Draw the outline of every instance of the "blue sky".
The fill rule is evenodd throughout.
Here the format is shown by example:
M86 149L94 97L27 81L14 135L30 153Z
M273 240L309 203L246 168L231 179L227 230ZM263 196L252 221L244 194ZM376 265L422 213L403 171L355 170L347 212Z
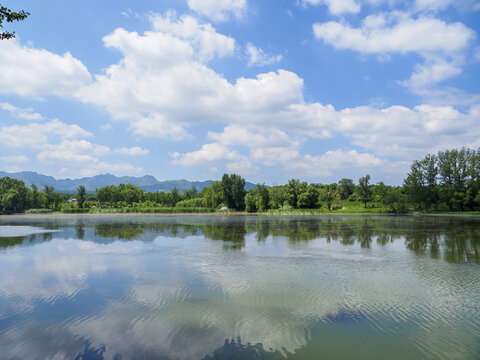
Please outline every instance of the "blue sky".
M427 154L449 148L465 146L476 148L480 146L480 83L479 0L425 0L268 0L84 1L17 1L1 2L14 10L24 9L32 13L25 21L6 25L5 30L16 30L17 39L0 42L0 169L11 172L31 170L61 178L76 178L104 173L141 176L149 173L160 180L184 178L192 180L219 179L224 172L236 172L253 182L281 184L292 178L315 182L334 182L345 176L356 180L369 172L373 181L399 185L407 173L410 162Z

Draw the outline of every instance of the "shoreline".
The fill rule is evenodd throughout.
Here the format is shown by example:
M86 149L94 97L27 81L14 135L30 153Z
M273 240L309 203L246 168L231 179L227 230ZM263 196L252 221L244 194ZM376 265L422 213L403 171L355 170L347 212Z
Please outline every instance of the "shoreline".
M357 213L353 212L349 213L344 213L334 212L330 213L326 212L311 213L305 212L266 213L230 212L207 212L203 213L199 212L193 213L186 212L172 213L142 213L138 212L124 213L107 213L80 213L76 214L68 213L60 213L26 214L23 213L7 215L0 215L0 219L25 218L30 218L77 217L100 217L123 216L166 216L170 217L179 216L259 216L270 216L274 217L283 216L287 217L298 216L380 216L384 216L429 217L480 217L480 214L444 213L430 213L412 212L404 214L373 212Z

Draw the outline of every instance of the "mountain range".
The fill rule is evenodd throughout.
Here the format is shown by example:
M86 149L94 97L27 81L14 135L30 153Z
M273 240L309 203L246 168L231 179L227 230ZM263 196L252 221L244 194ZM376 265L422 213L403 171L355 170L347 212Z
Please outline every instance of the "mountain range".
M84 185L88 193L94 193L96 189L103 186L125 184L129 183L138 186L147 192L154 192L159 191L168 192L176 187L181 193L195 186L199 193L205 187L210 185L213 181L211 180L203 181L173 180L159 181L154 177L150 175L139 177L125 176L119 177L109 174L98 175L91 177L85 177L77 179L62 179L58 180L51 176L44 175L30 171L26 171L14 173L8 173L0 170L0 177L8 177L17 179L22 181L28 186L35 184L41 189L46 185L54 187L55 191L63 193L76 193L79 185ZM246 182L245 189L247 190L256 186L254 183Z

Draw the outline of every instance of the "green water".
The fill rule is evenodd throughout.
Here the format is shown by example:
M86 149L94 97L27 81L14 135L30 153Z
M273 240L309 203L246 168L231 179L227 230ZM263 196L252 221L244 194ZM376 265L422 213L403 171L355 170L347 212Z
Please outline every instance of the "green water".
M261 216L129 216L27 216L0 217L0 359L480 359L480 220L474 218L358 216L267 217Z

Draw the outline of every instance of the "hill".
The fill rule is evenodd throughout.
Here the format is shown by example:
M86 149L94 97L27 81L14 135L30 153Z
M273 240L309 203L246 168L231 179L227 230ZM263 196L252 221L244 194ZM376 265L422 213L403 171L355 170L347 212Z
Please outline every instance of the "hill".
M170 192L175 186L181 193L195 186L199 192L205 187L211 184L212 180L203 181L173 180L159 181L154 177L150 175L139 177L125 176L119 177L109 174L98 175L91 177L85 177L77 179L62 179L58 180L51 176L44 175L30 171L26 171L15 173L8 173L0 170L0 177L8 176L22 181L28 186L35 184L41 189L46 185L53 186L56 191L63 193L75 193L79 185L84 185L88 193L94 193L96 189L103 186L125 184L129 183L138 186L147 192L153 192L157 191ZM246 182L246 190L256 186L252 183Z

